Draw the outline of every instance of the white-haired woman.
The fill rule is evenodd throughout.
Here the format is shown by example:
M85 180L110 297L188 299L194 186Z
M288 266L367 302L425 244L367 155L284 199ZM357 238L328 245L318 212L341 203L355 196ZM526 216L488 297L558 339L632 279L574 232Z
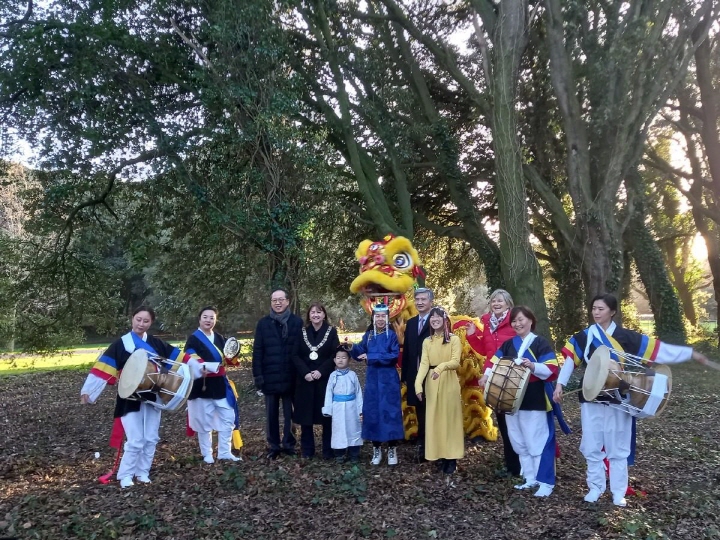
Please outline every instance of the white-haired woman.
M482 333L477 333L474 325L467 326L467 341L475 351L485 357L485 365L483 370L492 367L491 359L506 340L513 339L516 334L510 324L510 319L508 315L514 304L511 296L505 289L497 289L491 293L489 300L490 311L481 317L483 325ZM496 413L498 426L503 441L505 469L499 472L499 476L520 476L521 470L520 461L509 440L505 413ZM486 378L479 385L484 386Z

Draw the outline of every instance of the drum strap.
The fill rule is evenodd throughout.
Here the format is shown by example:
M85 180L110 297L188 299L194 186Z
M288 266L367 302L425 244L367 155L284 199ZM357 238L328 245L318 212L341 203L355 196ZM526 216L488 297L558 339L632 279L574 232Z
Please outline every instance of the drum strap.
M517 358L522 359L525 352L532 344L537 336L534 333L530 332L523 340L520 347L517 352Z
M618 349L610 340L610 336L612 336L617 326L615 322L612 320L606 331L597 323L590 326L588 329L586 345L584 353L584 357L586 360L590 358L589 354L590 348L596 338L600 345L605 345L611 349ZM597 343L595 347L599 346ZM612 358L616 360L618 358Z
M170 370L163 364L160 364L160 369L159 373L160 375L153 386L149 391L155 394L159 394L165 382L166 377Z

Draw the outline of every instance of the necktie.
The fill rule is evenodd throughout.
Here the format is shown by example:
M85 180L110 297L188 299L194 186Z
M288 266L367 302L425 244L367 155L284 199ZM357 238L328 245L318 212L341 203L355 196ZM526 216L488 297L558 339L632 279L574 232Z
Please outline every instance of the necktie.
M422 318L419 318L418 332L418 335L420 335L423 329L424 325L424 317L420 317Z

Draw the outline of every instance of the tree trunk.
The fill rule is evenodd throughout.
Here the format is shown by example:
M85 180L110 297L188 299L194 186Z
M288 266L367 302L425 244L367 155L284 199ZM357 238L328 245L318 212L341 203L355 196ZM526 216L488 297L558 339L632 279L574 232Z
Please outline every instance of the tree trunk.
M516 303L528 305L538 317L538 333L550 337L547 308L544 296L544 286L540 267L529 241L530 234L527 200L520 148L518 139L517 90L519 66L527 39L526 24L528 4L526 0L507 0L499 4L499 12L493 33L493 56L491 90L493 98L492 121L493 146L496 154L496 188L500 226L499 231L501 264L506 284Z
M636 211L630 221L627 231L627 243L638 269L640 277L648 296L655 321L655 334L659 339L674 343L686 343L686 337L679 304L676 293L667 273L662 252L645 224L642 211Z
M688 249L677 245L677 241L673 240L666 243L665 252L665 262L672 278L673 284L680 299L683 312L686 318L692 326L697 327L698 323L692 292L686 280L686 274L685 269L678 264L678 248L681 252L682 261L686 259Z
M556 345L558 349L564 344L568 337L576 333L586 326L587 316L588 311L583 292L584 287L582 277L576 265L570 260L568 255L561 252L556 260L551 262L553 269L550 276L558 285L558 295L556 301L550 310L550 318L552 325L555 329ZM558 242L559 250L563 244Z

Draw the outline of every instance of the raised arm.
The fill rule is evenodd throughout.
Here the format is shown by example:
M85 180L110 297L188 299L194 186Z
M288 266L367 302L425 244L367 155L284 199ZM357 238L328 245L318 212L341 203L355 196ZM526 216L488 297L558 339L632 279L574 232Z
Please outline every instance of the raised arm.
M396 363L399 356L399 343L396 334L393 332L389 332L385 342L385 346L368 352L368 365L377 365L386 366L393 365Z

